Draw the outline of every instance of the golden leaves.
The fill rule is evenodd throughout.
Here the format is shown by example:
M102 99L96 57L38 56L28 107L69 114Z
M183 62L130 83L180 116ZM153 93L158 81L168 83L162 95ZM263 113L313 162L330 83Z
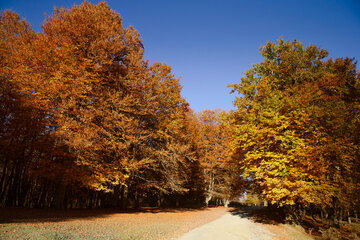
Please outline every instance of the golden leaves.
M237 111L231 113L233 133L231 146L234 154L241 153L240 161L246 170L246 176L254 179L263 188L263 197L274 203L294 205L296 203L307 205L311 203L318 204L325 203L331 205L332 197L336 195L338 199L342 201L348 198L347 187L354 181L353 169L359 165L354 149L355 143L354 138L348 137L357 128L352 119L359 114L354 112L355 95L360 92L359 88L356 84L358 77L354 71L355 65L350 60L322 60L328 53L314 46L310 46L304 49L299 41L287 42L281 39L276 43L268 43L260 49L266 61L256 65L246 73L239 84L233 84L232 87L244 96L236 99ZM349 89L355 94L351 97Z

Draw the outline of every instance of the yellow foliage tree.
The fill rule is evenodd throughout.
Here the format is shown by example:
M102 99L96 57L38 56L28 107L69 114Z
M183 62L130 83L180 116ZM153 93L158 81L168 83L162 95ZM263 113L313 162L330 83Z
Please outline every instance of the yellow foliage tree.
M261 188L263 198L271 203L287 207L293 215L292 219L298 222L306 207L313 205L329 212L335 218L339 216L340 209L344 211L349 209L350 205L356 200L358 195L354 190L358 188L359 178L358 171L354 170L359 166L359 145L358 134L354 135L354 131L359 128L358 118L360 113L359 102L359 76L356 70L356 64L350 59L324 60L328 52L311 45L305 48L299 41L287 42L282 39L275 43L268 43L260 49L265 60L247 71L240 84L231 85L241 96L236 98L237 110L232 113L233 123L232 150L246 170L246 176L254 180Z

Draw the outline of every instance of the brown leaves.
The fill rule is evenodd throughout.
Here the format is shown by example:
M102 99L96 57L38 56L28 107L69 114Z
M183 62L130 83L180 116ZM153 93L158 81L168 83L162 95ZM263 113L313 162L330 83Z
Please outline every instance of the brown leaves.
M43 33L31 35L28 25L15 14L4 11L2 18L2 34L7 34L2 51L10 51L14 58L13 62L17 64L9 71L13 76L13 81L25 99L24 104L35 112L42 113L39 119L42 125L43 133L54 144L48 152L54 156L40 161L37 166L50 167L52 162L55 176L61 167L70 169L76 166L89 176L80 178L77 174L73 176L75 180L83 179L82 184L102 189L110 188L114 185L126 184L130 181L149 181L153 185L172 179L174 189L182 184L180 172L187 160L182 156L189 149L181 147L177 138L184 139L186 134L180 126L186 124L185 120L189 111L187 102L181 97L179 81L174 77L169 66L157 63L151 66L143 58L143 46L139 33L132 27L124 28L119 14L111 10L106 3L93 4L85 2L80 5L75 5L70 9L65 8L55 9L54 14L46 19L43 25ZM10 63L1 70L8 71ZM56 179L50 172L48 178ZM32 41L28 41L28 35L32 36ZM179 125L173 126L176 121Z

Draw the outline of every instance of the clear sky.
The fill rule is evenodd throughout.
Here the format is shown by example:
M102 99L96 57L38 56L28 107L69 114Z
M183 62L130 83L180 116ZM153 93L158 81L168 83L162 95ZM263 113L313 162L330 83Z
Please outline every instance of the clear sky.
M235 96L229 94L230 89L225 86L231 83L239 82L243 72L262 60L258 48L268 42L274 42L282 36L287 40L297 39L307 45L311 43L328 50L331 57L350 57L360 61L360 0L280 0L255 0L251 1L231 0L136 0L111 0L106 2L123 17L125 26L132 25L140 32L145 48L145 57L152 62L163 62L171 65L176 76L181 77L182 93L195 111L218 108L228 110L233 108L232 103ZM44 13L51 15L55 6L71 7L74 3L78 4L83 1L67 0L52 1L48 0L0 0L0 10L9 9L18 13L32 24L34 31L41 31L41 25L44 19ZM89 1L95 3L99 1Z

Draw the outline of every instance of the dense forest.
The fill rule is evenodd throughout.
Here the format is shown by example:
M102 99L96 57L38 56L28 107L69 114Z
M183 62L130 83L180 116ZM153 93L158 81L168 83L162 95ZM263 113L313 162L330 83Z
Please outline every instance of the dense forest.
M206 111L194 114L187 103L181 96L181 86L167 65L159 63L150 64L143 58L144 48L139 34L133 27L123 28L121 17L104 3L96 5L85 2L70 9L55 9L55 13L44 21L42 34L33 32L28 23L12 12L4 11L1 16L1 157L1 187L0 206L9 206L76 208L83 207L120 207L193 205L219 201L228 202L234 191L236 181L231 181L234 172L231 160L226 154L227 132L222 130L221 117L225 114L219 111Z
M48 208L87 208L108 207L119 208L197 206L228 204L230 200L236 200L245 192L256 194L273 206L284 208L288 221L299 222L306 213L337 226L341 220L357 217L360 207L360 77L354 59L344 58L333 59L328 57L328 52L313 45L303 46L300 42L280 40L274 43L268 43L260 49L264 60L247 71L239 83L230 85L237 96L234 102L236 111L206 110L194 113L181 94L181 85L167 64L159 63L150 64L144 57L144 47L139 33L132 27L124 28L122 18L105 3L93 4L85 2L70 9L65 8L55 9L54 14L46 18L39 33L35 33L27 22L11 11L1 11L0 23L0 207L13 206Z

